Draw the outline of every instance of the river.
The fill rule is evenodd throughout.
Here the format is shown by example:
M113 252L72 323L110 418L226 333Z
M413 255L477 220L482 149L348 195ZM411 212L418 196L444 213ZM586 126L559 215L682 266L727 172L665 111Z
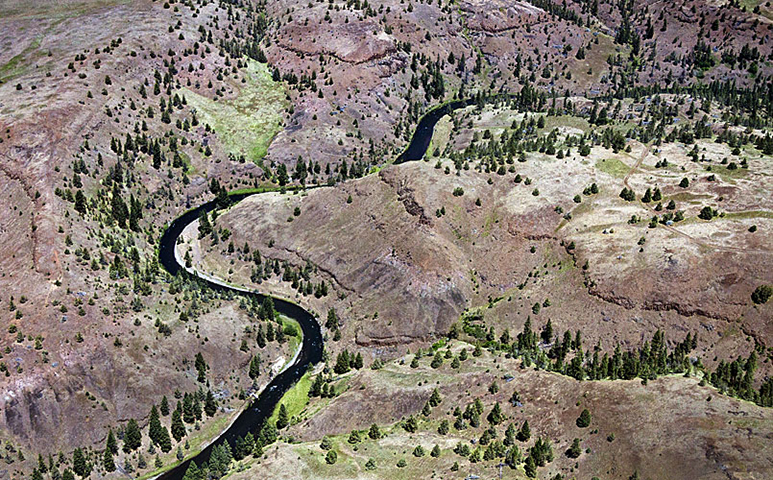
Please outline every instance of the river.
M236 440L250 432L256 434L271 415L284 394L302 377L309 367L322 360L323 342L320 326L312 314L298 305L279 298L272 297L276 311L297 321L301 327L303 338L299 351L292 364L271 380L263 390L220 436L193 458L187 460L158 476L158 480L182 480L191 460L200 465L208 460L213 447L227 441L233 446ZM409 145L394 163L401 163L422 159L431 141L436 123L441 118L455 110L472 104L474 100L457 100L442 105L429 111L420 120ZM183 269L174 253L178 239L186 227L197 219L204 212L209 212L216 209L216 202L212 200L186 212L171 223L161 238L159 250L159 259L163 268L173 276ZM240 295L255 297L261 302L266 296L262 294L235 288L208 278L198 277L212 289L220 291L230 290ZM238 193L228 196L232 203L237 203L247 197L257 193Z

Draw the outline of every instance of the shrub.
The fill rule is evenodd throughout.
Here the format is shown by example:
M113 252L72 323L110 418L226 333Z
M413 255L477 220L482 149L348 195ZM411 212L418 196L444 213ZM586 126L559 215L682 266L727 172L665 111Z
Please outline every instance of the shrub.
M635 194L632 189L624 188L620 193L620 197L625 200L630 202L635 200Z
M588 409L584 409L579 416L576 421L576 425L580 428L585 428L589 426L591 422L591 415Z
M759 285L754 291L751 296L752 301L756 304L765 304L773 294L773 286L769 285Z
M713 218L714 214L713 210L710 206L707 206L703 207L698 216L700 218L704 220L710 220Z

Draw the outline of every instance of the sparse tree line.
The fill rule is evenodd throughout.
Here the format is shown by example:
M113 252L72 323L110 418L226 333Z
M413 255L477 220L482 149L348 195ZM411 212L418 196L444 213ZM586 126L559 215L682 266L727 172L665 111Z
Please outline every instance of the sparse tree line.
M704 372L704 379L730 395L753 401L762 406L773 406L773 378L758 380L761 387L754 389L754 373L757 367L757 352L765 352L766 348L759 343L748 359L739 358L732 362L720 361L714 372L703 366L700 358L691 358L690 353L697 348L698 334L688 334L684 339L669 350L664 334L659 330L636 350L623 350L620 344L616 345L612 354L603 351L599 343L591 349L583 349L582 331L566 331L560 336L554 330L550 319L539 333L532 330L531 316L527 317L523 330L514 339L506 329L497 337L492 326L486 329L481 317L465 316L460 324L453 324L448 338L459 338L463 333L476 341L476 350L482 347L496 351L502 351L516 358L520 358L527 367L533 365L537 367L570 376L578 380L631 379L640 378L645 383L660 376L677 373Z

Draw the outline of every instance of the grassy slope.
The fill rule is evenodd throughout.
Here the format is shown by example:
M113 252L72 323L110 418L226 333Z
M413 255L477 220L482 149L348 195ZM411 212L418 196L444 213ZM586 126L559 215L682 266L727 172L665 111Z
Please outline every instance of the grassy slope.
M191 107L195 108L201 121L212 126L228 151L236 155L243 155L252 161L256 162L263 158L272 139L281 128L282 112L285 105L285 97L281 83L273 82L271 74L266 65L251 61L247 70L246 83L242 84L237 98L215 101L186 89L182 91Z

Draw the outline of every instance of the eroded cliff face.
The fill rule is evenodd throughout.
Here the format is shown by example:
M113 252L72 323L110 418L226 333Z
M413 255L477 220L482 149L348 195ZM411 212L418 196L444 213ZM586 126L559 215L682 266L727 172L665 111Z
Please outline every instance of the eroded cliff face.
M151 405L159 403L164 395L174 403L174 392L196 392L199 388L210 389L222 400L221 405L229 411L241 404L237 397L240 389L249 389L251 382L246 373L252 353L242 351L235 339L242 335L253 320L231 302L216 301L209 304L209 312L186 325L178 320L168 319L173 331L170 336L144 334L141 330L117 336L123 341L120 347L100 343L98 338L86 336L83 343L63 343L46 368L38 368L24 376L15 372L0 383L0 439L24 450L25 454L69 452L76 446L99 448L103 446L109 428L116 429L130 419L136 419L142 428L146 425ZM273 342L259 352L265 365L288 359L288 343L281 346ZM198 383L193 359L200 351L208 365L207 384ZM268 382L268 375L261 375L257 381L261 384ZM188 331L188 327L198 330L199 335Z
M337 293L346 296L341 300L330 298L352 313L343 318L346 323L356 319L356 327L352 332L361 344L400 344L418 340L428 340L444 332L466 307L469 287L459 279L465 277L465 266L459 263L465 254L458 247L437 232L430 212L425 209L424 191L417 191L403 169L387 168L380 173L353 183L345 188L322 188L310 191L307 198L288 198L275 193L250 198L220 217L217 224L234 231L234 242L242 245L245 241L256 246L264 255L290 259L295 262L311 262L333 285ZM302 214L290 224L286 220L298 203ZM346 203L351 194L352 204ZM273 247L266 246L273 239Z

